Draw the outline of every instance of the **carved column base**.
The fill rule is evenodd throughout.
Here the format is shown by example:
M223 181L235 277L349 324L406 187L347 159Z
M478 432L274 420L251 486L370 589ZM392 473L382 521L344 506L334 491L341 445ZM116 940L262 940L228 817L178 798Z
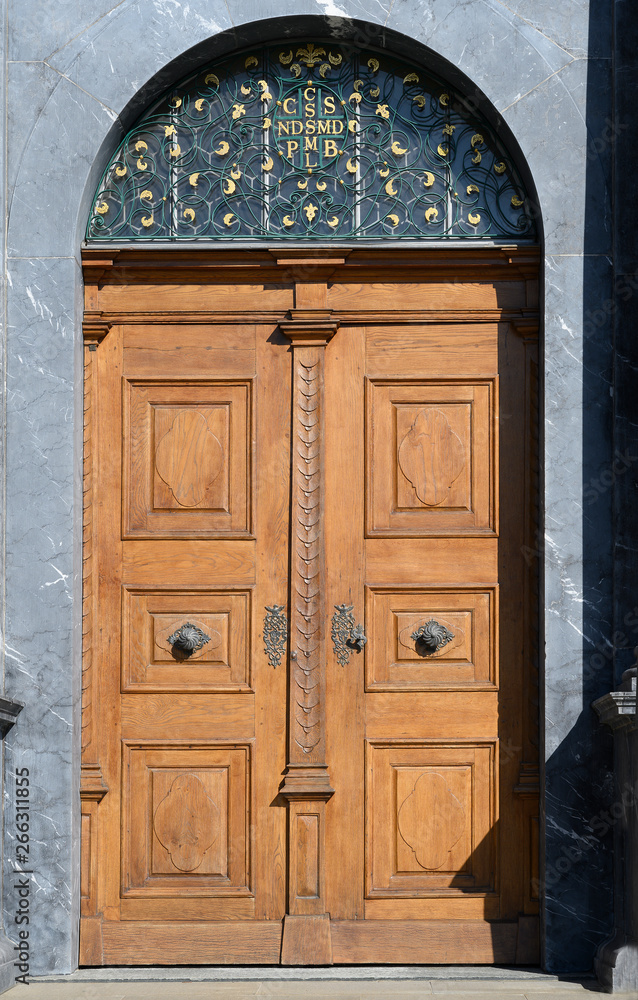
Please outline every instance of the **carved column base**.
M322 915L325 911L325 815L326 801L335 793L330 785L327 766L323 764L288 763L280 793L288 801L288 913L292 915Z
M623 935L615 938L600 948L595 959L594 965L597 978L606 991L610 993L620 993L633 992L638 982L638 944L626 940Z
M286 768L286 772L283 783L280 789L280 794L289 801L296 799L314 799L326 801L334 794L334 790L330 785L327 764L322 764L289 763Z
M282 966L302 966L333 965L332 952L330 918L328 914L323 913L315 916L303 916L285 915L284 920L281 959Z
M601 946L594 962L595 970L601 984L610 993L624 993L638 990L638 796L638 729L636 725L636 705L638 681L638 667L634 666L623 673L620 689L609 693L592 703L601 720L614 731L615 768L617 799L622 805L622 814L614 826L615 906L615 935ZM638 646L634 651L638 659Z

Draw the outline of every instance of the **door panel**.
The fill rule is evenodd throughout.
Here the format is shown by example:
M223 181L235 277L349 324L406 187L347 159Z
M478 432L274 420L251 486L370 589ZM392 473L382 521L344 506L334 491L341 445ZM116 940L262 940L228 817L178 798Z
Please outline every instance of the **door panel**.
M530 962L530 924L538 910L531 883L537 868L537 752L534 713L534 578L524 554L534 531L535 284L536 262L513 264L506 280L503 252L494 249L494 278L486 277L486 253L464 267L467 281L445 284L414 256L385 256L386 282L366 256L245 256L202 278L195 260L169 290L165 257L157 297L140 257L87 284L85 411L85 649L83 713L81 961L86 964L169 963ZM250 260L264 271L263 285L243 284L242 269Z

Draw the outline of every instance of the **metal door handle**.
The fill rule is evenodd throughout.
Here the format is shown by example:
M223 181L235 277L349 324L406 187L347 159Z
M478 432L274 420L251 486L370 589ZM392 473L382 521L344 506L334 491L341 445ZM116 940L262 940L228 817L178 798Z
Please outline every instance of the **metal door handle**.
M417 645L422 647L427 651L426 655L437 652L440 649L454 638L454 634L445 626L433 619L431 619L411 633L411 637Z
M333 642L335 654L340 665L344 667L349 661L351 650L361 651L367 642L363 624L355 624L355 619L352 613L354 606L345 604L335 605L335 612L332 618L331 638Z
M186 622L178 629L168 637L168 641L174 649L178 651L182 656L189 656L194 652L200 649L210 641L210 637L197 626L190 622Z
M287 641L289 624L284 609L284 605L273 604L272 606L266 606L266 614L264 620L263 632L264 650L268 658L269 664L275 668L280 665L282 656L285 650Z

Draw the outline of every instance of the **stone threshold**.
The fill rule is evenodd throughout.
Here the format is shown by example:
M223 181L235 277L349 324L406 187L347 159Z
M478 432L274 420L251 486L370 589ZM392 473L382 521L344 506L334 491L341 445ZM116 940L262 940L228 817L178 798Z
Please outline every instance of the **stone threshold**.
M119 967L84 968L67 975L47 975L29 977L32 983L57 982L203 982L282 981L357 981L456 980L460 981L475 980L541 981L547 983L596 981L591 976L575 975L556 976L535 968L480 966L366 966L298 967L256 966L231 967L187 966L160 967L156 966L135 967L131 966Z

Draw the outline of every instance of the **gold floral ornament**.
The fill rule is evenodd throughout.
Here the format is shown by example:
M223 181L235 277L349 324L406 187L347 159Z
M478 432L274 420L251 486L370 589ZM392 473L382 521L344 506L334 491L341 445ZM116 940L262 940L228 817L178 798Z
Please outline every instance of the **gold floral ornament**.
M316 215L318 210L314 204L310 203L311 204L305 205L303 210L309 222L312 222Z
M258 67L258 59L253 55L246 57L245 63L245 67L247 70L253 67Z
M386 193L390 196L395 196L399 193L394 187L394 178L391 178L385 185L385 189Z
M379 169L379 174L381 178L384 178L388 176L390 171L388 166L387 161L384 161L384 167Z
M262 172L268 172L272 170L274 163L272 157L268 156L266 160L262 165Z
M380 89L377 85L376 87L370 89L369 94L370 92L370 97L375 99L379 96L380 92Z
M207 74L204 80L205 85L213 84L215 87L219 88L220 83L219 79L216 74L211 72Z
M359 92L363 86L363 80L359 79L358 79L354 81L353 86L354 91Z
M404 77L403 83L406 85L410 83L419 83L419 76L415 72L411 72Z
M430 223L438 218L438 209L432 206L426 210L425 214L425 218L428 223Z
M104 202L101 202L96 205L95 211L101 215L105 215L109 210L108 204Z
M402 148L398 141L393 141L391 145L391 149L394 154L398 156L404 155L408 152L408 148Z
M326 190L327 186L327 182L323 182L317 181L316 184L316 190L321 192Z
M447 123L443 127L442 131L443 135L447 135L452 136L457 126Z
M518 208L523 206L524 200L519 198L518 196L514 195L511 199L511 203L512 207Z
M306 177L305 179L299 180L297 184L298 189L304 190L307 188L308 184L308 180Z
M127 171L127 166L125 165L118 165L115 169L115 173L118 177L122 177L126 175Z
M135 144L135 151L138 152L147 151L148 147L147 143L142 140L138 140Z
M267 102L272 99L272 95L268 89L268 83L264 80L259 80L258 83L262 91L260 97L260 101Z
M349 101L350 102L355 101L356 104L360 104L362 100L362 95L356 92L353 92L348 99Z
M472 225L477 226L481 219L480 213L468 213L468 220Z
M388 220L390 220L392 226L395 227L399 224L399 216L393 213L387 216Z
M199 178L199 172L195 172L189 176L189 183L193 188L197 187Z
M182 151L181 146L176 142L169 150L169 157L176 158L180 156Z
M201 112L203 109L204 104L206 99L200 98L195 101L195 106L196 110Z
M170 98L169 102L173 108L179 108L182 104L182 99L179 95L175 95Z
M176 135L177 133L176 127L173 125L164 125L165 136L167 138L173 135Z
M251 91L251 89L250 85L246 84L241 84L240 89L241 93L246 96L250 95Z
M435 176L432 172L426 171L424 179L424 186L427 188L431 187L434 184Z
M447 92L443 92L439 98L439 102L443 107L447 107L449 104L450 97Z
M481 152L476 148L480 145L484 144L484 137L479 133L475 133L471 139L471 147L475 150L475 154L472 158L472 163L476 165L480 164L482 160L482 156Z
M379 104L376 109L375 114L380 116L384 118L384 119L388 119L390 115L390 112L387 104Z
M474 194L474 193L478 195L480 193L478 185L473 184L469 184L466 189L467 196Z
M235 121L246 114L245 105L241 103L233 103L232 117Z
M327 225L334 229L338 226L339 222L339 218L337 216L333 216L332 218L327 220Z
M185 209L183 214L185 219L194 224L196 217L196 212L191 208Z
M272 122L270 118L271 117L265 117L263 120L262 125L262 129L266 130L271 127Z
M231 225L233 220L235 217L233 213L226 213L223 218L223 222L227 227Z
M223 187L223 192L227 195L231 195L236 189L236 185L234 181L230 178L224 178L222 183Z
M292 227L294 225L294 221L289 215L285 215L282 220L285 227L288 228Z
M141 200L151 200L153 199L153 195L151 190L146 189L141 192L140 197Z
M302 71L301 66L296 62L291 65L290 69L291 73L296 77L294 78L300 78Z
M320 65L319 72L320 77L324 79L326 78L326 74L331 70L330 63L325 62Z
M346 169L349 173L353 174L357 174L357 164L353 161L357 158L349 158L346 163Z
M328 58L330 62L334 67L339 66L342 62L343 56L339 53L336 55L329 51Z
M279 60L282 65L287 66L291 63L293 58L293 53L291 49L288 54L281 52L279 55Z
M445 144L439 144L437 147L437 153L442 157L447 157L449 152L449 147Z
M494 163L494 169L497 174L502 174L506 171L507 167L505 162L501 161Z
M309 43L306 47L299 48L296 53L297 58L309 68L313 68L318 63L322 62L322 57L326 57L326 49L319 47L318 49L313 43ZM332 63L331 54L329 58Z
M426 99L423 93L415 96L412 100L416 103L419 109L421 110L425 107Z
M222 141L218 149L212 151L218 155L225 156L229 151L230 147L228 142Z
M141 221L143 226L148 229L154 222L154 217L152 213L150 216L142 217Z
M356 119L351 119L348 123L348 128L349 132L353 134L356 132L357 128L357 123Z
M148 165L142 158L143 157L139 157L136 162L136 165L139 170L144 171L147 169Z
M242 172L238 167L237 163L234 163L230 172L230 176L235 180L239 180L241 178Z
M374 75L378 72L379 66L379 61L373 57L368 60L367 65Z

